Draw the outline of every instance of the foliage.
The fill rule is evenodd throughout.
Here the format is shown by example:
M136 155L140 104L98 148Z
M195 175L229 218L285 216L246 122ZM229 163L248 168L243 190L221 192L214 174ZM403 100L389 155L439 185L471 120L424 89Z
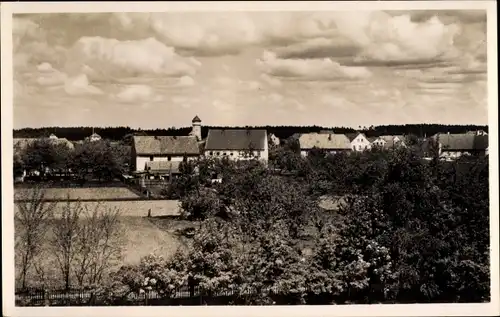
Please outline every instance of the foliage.
M60 169L64 170L68 168L68 164L70 153L70 149L66 144L52 142L50 139L40 139L26 145L26 148L21 153L17 163L22 163L22 166L27 170L36 170L40 172L43 177L44 173L48 170Z
M112 147L108 141L97 141L93 142L87 141L82 144L77 146L72 154L70 166L79 179L85 179L89 174L100 180L112 180L116 175L120 175L124 170L124 159L127 158L124 154Z

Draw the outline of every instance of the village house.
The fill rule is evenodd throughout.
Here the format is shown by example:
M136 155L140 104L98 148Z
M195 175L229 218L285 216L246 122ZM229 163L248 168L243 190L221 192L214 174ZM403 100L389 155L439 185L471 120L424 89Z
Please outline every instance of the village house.
M349 140L350 141L352 150L357 151L363 151L371 148L371 143L364 134L359 132L354 132L356 133L347 133L346 135Z
M274 146L279 146L280 144L280 139L273 134L271 134L273 133L269 134L268 138L271 145L272 144Z
M199 157L200 151L199 140L201 140L201 121L197 115L192 121L192 130L188 136L133 136L131 151L131 169L136 174L146 174L153 177L158 177L171 176L179 173L179 166L182 161L195 159Z
M489 146L488 141L488 135L467 133L459 134L452 134L448 133L446 134L437 134L431 137L431 140L438 143L438 152L440 158L449 160L456 159L464 155L472 155L476 156L487 155Z
M351 143L349 139L346 135L342 134L333 134L311 133L306 134L302 134L299 138L300 151L302 156L307 156L311 150L316 149L320 149L326 151L330 153L334 153L352 150Z
M257 159L261 160L267 164L269 155L267 131L259 129L210 129L205 144L204 155L208 157L217 157L219 158L226 157L232 160Z
M371 143L373 148L374 146L384 149L392 149L401 146L405 147L406 146L405 137L401 135L385 135L377 137L375 140L374 139Z

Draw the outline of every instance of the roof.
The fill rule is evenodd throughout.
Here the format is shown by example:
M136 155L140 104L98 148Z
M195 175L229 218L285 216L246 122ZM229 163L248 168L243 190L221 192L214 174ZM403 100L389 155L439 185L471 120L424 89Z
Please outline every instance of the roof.
M320 130L320 132L318 133L323 134L332 134L334 133L333 130Z
M486 150L488 147L488 135L481 135L469 134L465 133L463 134L440 134L435 137L442 146L442 150Z
M94 133L90 136L91 138L96 137L101 138L101 136L99 134L95 133Z
M177 161L148 161L145 166L147 171L151 173L179 173L180 169L180 164L183 162Z
M247 149L264 150L266 147L266 141L267 131L262 129L210 129L206 141L205 150L249 150Z
M377 138L378 140L378 137L368 137L367 139L370 143L374 143L372 142L376 140Z
M196 136L133 136L133 146L137 155L185 155L183 154L192 155L199 155L200 151Z
M196 115L192 120L193 123L197 123L195 122L201 123L202 122L200 118Z
M299 138L300 148L303 149L310 149L314 148L325 149L343 149L350 150L351 148L349 139L346 135L342 134L328 134L310 133L308 134L304 134Z
M346 136L350 141L351 142L357 137L360 135L362 135L366 137L363 133L359 132L355 132L351 133L347 133L345 134Z

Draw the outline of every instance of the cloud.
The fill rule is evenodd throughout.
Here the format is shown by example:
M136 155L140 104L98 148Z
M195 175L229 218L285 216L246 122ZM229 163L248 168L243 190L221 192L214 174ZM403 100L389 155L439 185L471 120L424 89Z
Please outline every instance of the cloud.
M182 76L179 80L176 86L179 87L190 87L196 84L193 78L189 76Z
M86 75L81 73L80 75L70 78L66 80L64 86L64 90L67 94L75 96L88 95L102 95L104 91L90 84Z
M152 87L144 85L129 85L121 90L120 92L116 94L114 99L123 102L127 103L144 102L152 102L161 101L163 98L155 93Z
M307 80L328 80L351 79L356 79L369 78L372 74L366 67L351 67L341 66L340 64L329 59L285 59L277 58L275 54L267 52L265 52L262 57L262 58L257 61L257 65L261 67L263 71L269 75L287 78L285 77Z
M85 65L109 78L143 75L154 76L164 76L179 77L187 75L193 75L196 71L196 67L192 60L177 55L174 49L163 44L153 38L134 41L120 41L113 39L98 37L83 37L78 40L71 49L70 53L72 57L68 62L66 66L69 72L79 69Z
M282 86L282 81L277 78L272 77L266 74L261 74L260 79L267 84L272 87L278 87Z
M368 65L407 63L427 63L434 60L439 61L455 58L459 55L453 45L453 38L459 33L460 29L457 24L444 25L438 18L434 17L422 23L418 23L412 22L409 15L401 15L392 17L386 16L373 16L364 32L365 40L362 44L362 50L355 59L355 63L359 64Z
M46 72L53 71L53 68L51 64L44 62L46 63L39 64L37 67L38 71L42 72Z

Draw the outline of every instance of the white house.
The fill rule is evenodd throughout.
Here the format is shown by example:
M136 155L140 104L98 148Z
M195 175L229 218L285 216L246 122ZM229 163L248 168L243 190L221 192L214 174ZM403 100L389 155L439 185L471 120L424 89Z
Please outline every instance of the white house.
M227 157L233 160L258 159L266 163L268 162L269 153L267 131L259 129L210 129L205 144L204 155L208 157Z
M351 143L349 139L346 135L342 134L311 133L309 133L300 135L299 139L298 139L302 156L307 156L311 150L315 149L319 149L324 150L330 153L334 153L348 151L352 151Z
M372 146L376 146L380 148L386 149L390 149L395 148L399 146L406 146L406 141L403 135L384 135L378 137L374 140L371 142Z
M275 146L279 146L280 144L280 139L273 134L269 134L268 138L269 138L270 143Z
M354 132L356 133L350 133L346 134L346 135L350 142L352 150L355 151L363 151L371 148L371 143L364 134L359 132Z

